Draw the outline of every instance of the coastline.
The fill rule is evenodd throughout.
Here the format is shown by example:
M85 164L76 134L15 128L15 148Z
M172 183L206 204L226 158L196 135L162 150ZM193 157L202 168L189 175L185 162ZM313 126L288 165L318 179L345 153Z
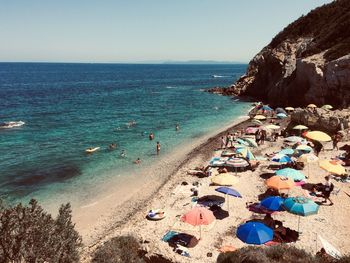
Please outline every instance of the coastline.
M147 168L143 173L153 172L153 175L147 177L148 182L142 181L143 185L138 187L131 192L123 193L124 200L118 204L114 201L115 193L110 193L92 203L73 211L73 218L77 225L77 229L83 236L84 246L82 256L82 261L85 262L92 254L98 245L118 234L121 229L135 218L143 215L151 208L144 205L149 203L158 198L157 194L166 188L177 183L182 176L179 176L194 159L201 159L201 162L205 162L213 155L213 151L219 143L219 138L232 129L240 129L248 124L249 116L239 116L229 123L202 137L193 143L179 146L177 150L170 154L168 158L164 158L157 163L157 166L163 166L156 168L154 164ZM129 178L124 182L126 187L128 182L134 178ZM96 214L100 214L97 219ZM119 184L118 188L122 188ZM88 222L85 218L89 218ZM95 220L95 224L91 223Z

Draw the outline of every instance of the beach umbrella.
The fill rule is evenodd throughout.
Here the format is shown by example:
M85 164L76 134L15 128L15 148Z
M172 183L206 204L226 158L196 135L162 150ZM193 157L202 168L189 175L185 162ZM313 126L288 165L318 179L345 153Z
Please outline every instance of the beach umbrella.
M259 130L261 129L258 127L248 127L245 131L246 134L254 134Z
M325 250L326 253L334 258L339 259L343 256L342 255L341 252L332 245L326 240L319 235L318 236L322 244L322 246Z
M310 199L303 197L291 197L286 199L285 200L283 206L289 212L298 215L298 231L299 233L300 217L301 216L307 216L311 215L316 214L318 213L319 205L318 205Z
M332 174L339 175L345 174L346 172L345 168L338 163L337 161L333 160L322 160L319 162L319 166L323 169Z
M247 146L248 145L244 145L242 144L237 143L232 146L237 149L240 148L246 148Z
M261 109L265 111L273 111L273 109L267 105L264 105Z
M285 141L292 142L292 143L303 142L304 140L302 137L298 136L291 136L286 138L285 137Z
M278 190L288 190L294 187L295 185L294 181L287 177L277 176L272 176L271 178L267 179L265 183L266 183L267 187Z
M218 185L226 186L230 186L235 184L238 183L238 178L236 177L232 174L227 173L223 173L212 177L211 180L212 183Z
M309 108L316 108L318 107L314 104L310 104L306 107Z
M315 155L313 153L309 153L307 154L303 154L296 160L299 162L308 163L312 163L317 162L319 158Z
M327 142L332 140L332 138L327 134L323 132L319 131L310 131L305 133L304 136L309 139L321 142Z
M287 112L282 108L276 108L275 111L278 115L278 113L282 113L286 115L287 115Z
M241 158L230 158L226 161L226 165L227 167L231 167L235 168L235 171L237 175L237 168L244 168L249 166L249 164L245 159Z
M256 119L254 119L250 122L256 125L262 125L263 124L260 120Z
M257 148L258 146L258 145L255 140L256 139L248 138L241 138L248 143L250 147L252 147Z
M275 116L277 116L277 118L283 119L281 118L285 118L288 116L284 113L279 113Z
M301 181L306 179L305 175L299 171L291 168L286 168L278 170L275 172L277 176L282 176L287 177L293 180L294 181Z
M236 149L236 152L240 154L243 158L245 158L249 160L254 160L255 158L255 157L251 151L249 149L245 148L239 148L241 149Z
M234 189L227 187L218 187L220 188L216 188L215 191L225 194L225 198L228 195L235 197L242 198L241 194L237 191ZM228 211L230 207L229 202L229 198L227 199L228 201Z
M240 144L244 145L245 146L250 146L250 144L246 141L240 138L239 137L236 141Z
M303 130L308 129L308 127L303 125L297 125L293 127L293 129L298 130Z
M334 107L328 104L325 105L324 105L320 108L327 110L332 110L333 108Z
M294 153L294 149L288 148L284 149L283 149L279 152L277 153L280 155L293 155Z
M201 226L204 225L208 225L212 223L215 219L213 212L203 207L194 207L194 208L182 216L181 219L182 221L187 223L193 226L199 226L200 228L200 238L201 236Z
M273 156L271 160L275 162L283 163L287 163L292 161L290 157L286 155L282 154L277 154Z
M250 244L260 245L272 240L273 238L273 230L262 223L252 221L254 222L250 222L240 225L237 230L236 235L239 239L245 243Z
M288 111L294 111L294 107L286 107L285 109Z
M272 124L265 126L264 127L264 128L272 130L277 130L281 128L280 126Z
M312 147L311 147L307 145L298 145L296 148L296 150L300 151L311 152L313 151Z
M266 117L262 115L256 115L254 118L254 119L259 120L266 120Z
M283 198L279 196L271 196L262 200L260 204L267 209L273 211L280 211L284 202L284 198Z

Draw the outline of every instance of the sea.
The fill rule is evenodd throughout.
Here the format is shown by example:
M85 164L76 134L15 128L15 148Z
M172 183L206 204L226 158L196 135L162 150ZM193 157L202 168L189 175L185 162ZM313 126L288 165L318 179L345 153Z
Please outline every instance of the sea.
M0 198L7 203L28 202L32 197L43 203L50 201L66 201L82 192L94 193L96 185L120 176L124 177L135 171L133 161L140 157L141 165L157 164L156 141L161 143L161 155L167 155L181 145L207 135L247 113L250 103L233 98L211 94L203 91L207 88L230 85L245 72L247 64L221 64L201 65L179 64L87 64L65 63L0 63L0 123L13 122L10 128L0 128ZM85 149L100 147L95 153L87 154ZM114 149L108 149L113 142L118 146ZM150 132L154 134L154 140L149 139ZM126 153L125 157L120 156L122 151ZM179 130L174 129L179 125Z

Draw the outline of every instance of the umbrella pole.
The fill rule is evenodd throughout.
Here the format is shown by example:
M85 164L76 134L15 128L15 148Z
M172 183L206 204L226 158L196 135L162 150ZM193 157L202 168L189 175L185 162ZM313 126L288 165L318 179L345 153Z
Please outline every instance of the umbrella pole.
M201 225L199 226L200 230L200 238L198 239L201 239L202 232L201 227Z
M300 220L300 216L298 216L298 233L300 234L299 230Z

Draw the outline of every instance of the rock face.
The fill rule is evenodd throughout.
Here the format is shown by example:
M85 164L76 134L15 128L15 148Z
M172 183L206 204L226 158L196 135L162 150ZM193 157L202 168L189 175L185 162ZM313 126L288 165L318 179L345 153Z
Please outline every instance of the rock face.
M350 109L337 110L333 111L328 111L320 108L314 109L303 109L297 108L291 116L291 121L297 124L301 124L305 125L310 128L315 130L319 130L331 133L333 133L341 129L344 130L349 128L350 122Z
M338 108L350 107L350 0L338 0L312 11L306 16L302 17L291 24L280 33L250 61L246 74L240 78L237 82L221 93L235 95L247 95L269 103L273 106L304 106L310 103L319 105L330 104Z

